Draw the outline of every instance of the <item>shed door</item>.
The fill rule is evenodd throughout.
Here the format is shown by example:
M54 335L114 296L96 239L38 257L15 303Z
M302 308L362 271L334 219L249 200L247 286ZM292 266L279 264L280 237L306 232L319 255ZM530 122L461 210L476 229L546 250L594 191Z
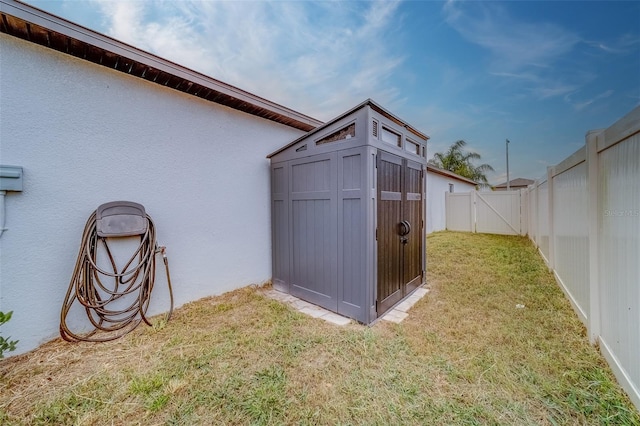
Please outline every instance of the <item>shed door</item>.
M422 235L422 165L382 151L377 156L377 172L378 194L377 217L378 275L377 280L377 316L381 315L419 285L422 279L422 252L423 248Z
M422 282L422 266L423 244L422 231L423 205L422 194L423 172L421 164L404 159L405 163L403 170L403 210L402 214L403 220L409 222L411 228L409 233L404 237L403 252L403 282L405 286L405 295L418 287Z

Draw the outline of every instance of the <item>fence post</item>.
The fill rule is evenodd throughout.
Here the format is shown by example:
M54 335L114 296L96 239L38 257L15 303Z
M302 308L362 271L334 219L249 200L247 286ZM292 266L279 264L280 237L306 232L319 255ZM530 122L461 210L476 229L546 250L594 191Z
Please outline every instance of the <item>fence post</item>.
M529 210L528 203L528 188L524 188L519 190L519 196L520 222L520 235L524 236L528 234L528 228L529 230L528 221Z
M547 168L548 201L548 212L546 212L548 215L548 229L549 237L548 235L549 253L548 266L552 273L555 269L555 245L554 224L554 220L553 185L553 177L555 173L555 169L552 165Z
M475 233L477 232L476 221L476 192L477 191L474 190L470 191L470 208L471 228L471 232Z
M450 204L448 192L446 190L444 194L445 196L445 230L449 230L449 214L450 210L449 205Z
M540 193L539 184L536 180L536 247L540 249L540 219L541 215L540 206Z
M533 207L530 210L530 229L532 229L530 236L533 242L535 247L538 248L538 218L539 214L538 207L538 194L537 187L539 181L535 180L530 190L531 195L529 199L530 203L535 203Z
M588 335L592 344L595 344L600 334L600 302L599 279L598 238L598 224L600 212L598 169L598 140L604 137L604 130L589 131L586 136L587 187L588 191L588 236L589 244L588 248L589 296Z

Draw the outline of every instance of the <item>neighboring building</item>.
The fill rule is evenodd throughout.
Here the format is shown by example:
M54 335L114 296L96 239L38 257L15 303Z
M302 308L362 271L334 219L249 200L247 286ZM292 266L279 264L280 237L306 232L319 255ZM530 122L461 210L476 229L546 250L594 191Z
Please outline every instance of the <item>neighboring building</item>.
M470 179L461 176L449 171L427 164L427 185L426 198L427 204L426 208L427 212L426 223L427 223L426 232L429 233L446 229L445 193L450 192L467 192L475 190L477 183Z
M526 189L527 187L535 182L534 180L523 178L517 178L509 181L509 186L510 190ZM497 191L502 191L507 190L507 181L498 185L493 186L493 189Z

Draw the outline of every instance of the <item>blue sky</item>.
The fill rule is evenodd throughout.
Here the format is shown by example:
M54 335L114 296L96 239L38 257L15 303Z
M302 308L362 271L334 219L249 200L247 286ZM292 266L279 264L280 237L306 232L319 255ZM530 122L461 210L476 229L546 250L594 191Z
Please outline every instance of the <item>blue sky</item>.
M497 171L488 175L491 183L501 183L506 177L505 139L509 138L510 177L538 178L546 173L546 166L558 163L581 147L588 130L607 127L640 104L640 1L506 1L483 2L433 1L380 2L242 1L189 1L29 0L35 6L321 120L328 120L370 97L430 136L430 156L461 138Z

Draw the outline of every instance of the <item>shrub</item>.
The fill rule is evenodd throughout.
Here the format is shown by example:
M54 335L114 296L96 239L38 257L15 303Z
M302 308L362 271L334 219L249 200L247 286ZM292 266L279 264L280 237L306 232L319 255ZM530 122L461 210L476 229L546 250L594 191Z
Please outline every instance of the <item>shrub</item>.
M11 341L7 338L0 336L0 359L4 357L4 352L8 352L12 351L16 349L16 345L19 341ZM13 312L11 311L6 314L0 311L0 326L4 324L10 320Z

